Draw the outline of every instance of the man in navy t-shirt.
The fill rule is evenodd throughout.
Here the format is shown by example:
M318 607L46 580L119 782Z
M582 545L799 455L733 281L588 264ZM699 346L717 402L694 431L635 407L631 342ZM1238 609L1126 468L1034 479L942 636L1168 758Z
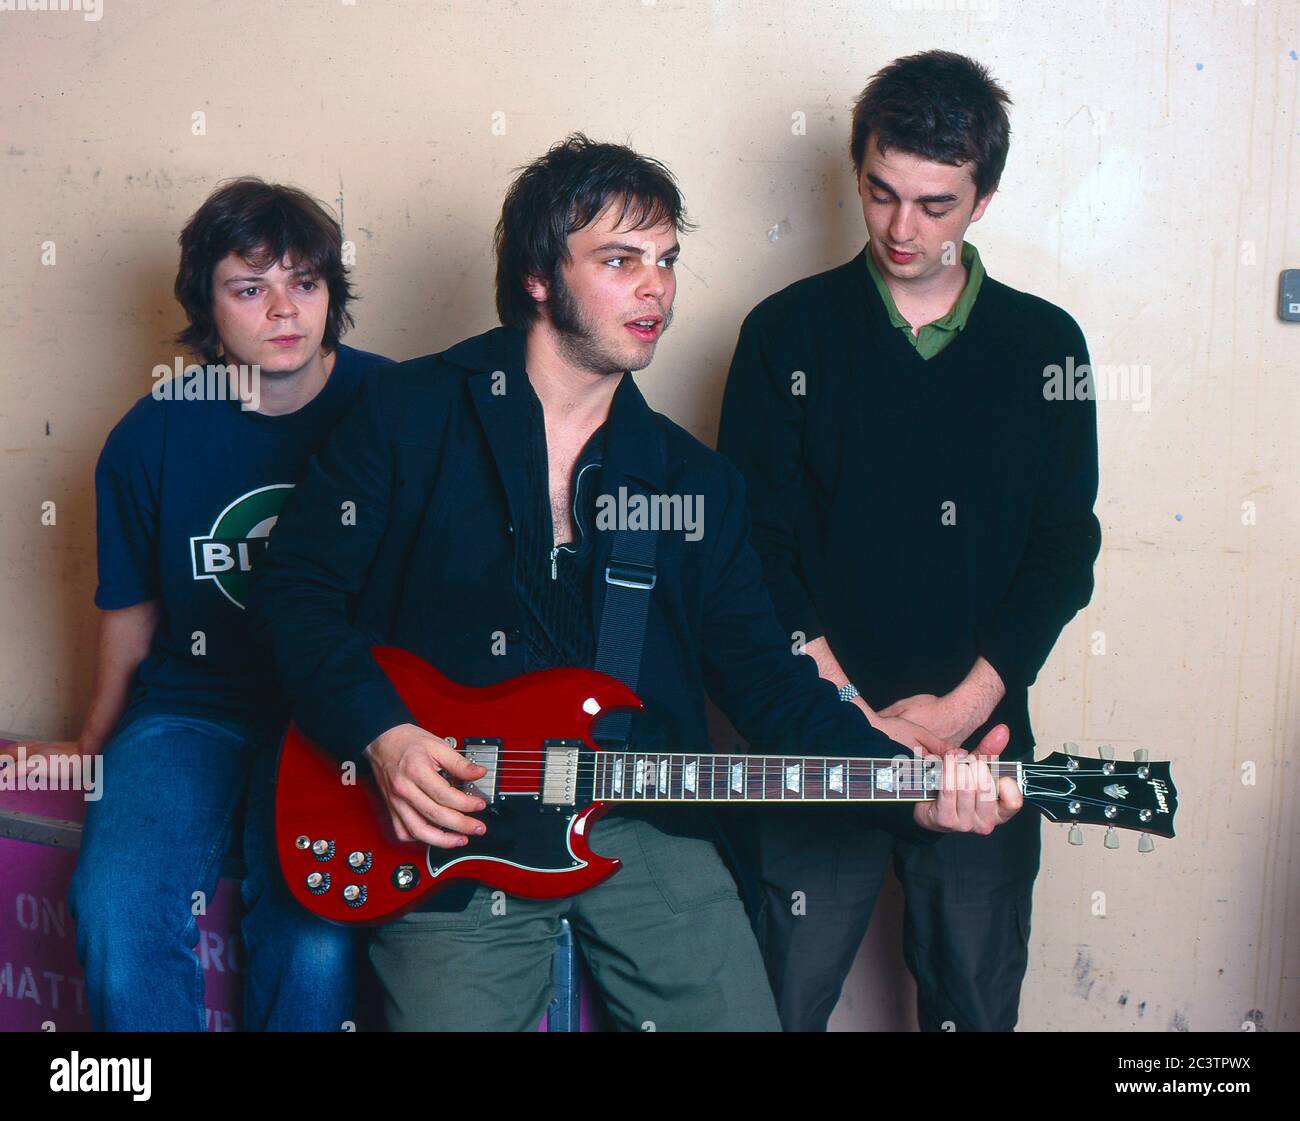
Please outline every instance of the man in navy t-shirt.
M94 603L103 612L95 688L77 751L104 751L104 797L90 806L71 895L91 1015L97 1028L109 1030L202 1030L206 1022L195 916L216 889L221 865L243 821L245 1028L338 1031L351 1016L360 946L356 932L319 921L291 900L278 877L271 828L275 747L287 719L273 673L249 636L246 609L249 581L284 501L313 453L357 397L366 366L389 360L341 345L351 291L341 259L341 229L322 207L303 192L249 178L224 184L202 205L181 234L181 263L175 290L190 322L178 340L205 362L163 379L170 367L155 367L153 389L130 410L108 437L96 469L99 581Z

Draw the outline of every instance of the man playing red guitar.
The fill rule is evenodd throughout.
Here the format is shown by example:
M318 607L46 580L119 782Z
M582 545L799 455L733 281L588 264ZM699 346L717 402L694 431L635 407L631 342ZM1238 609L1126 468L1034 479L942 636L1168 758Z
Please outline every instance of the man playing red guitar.
M679 233L688 228L679 191L665 167L630 150L574 135L523 170L508 190L497 232L497 307L503 326L376 376L290 498L255 579L253 625L270 646L302 732L339 759L372 769L398 838L452 850L484 832L484 800L455 786L486 774L446 741L420 727L370 652L376 642L410 650L465 686L484 687L535 670L596 666L598 625L609 596L613 531L625 529L629 494L667 496L661 509L691 514L654 527L656 555L636 691L646 707L632 718L629 741L639 750L699 750L706 742L706 690L758 752L893 757L899 746L944 753L952 746L906 721L864 717L793 650L774 613L753 549L741 476L727 462L647 405L629 372L647 367L672 315ZM621 871L578 897L528 900L465 883L374 932L370 951L392 1030L520 1030L534 1027L550 1000L550 966L561 917L570 918L608 1010L622 1029L780 1030L773 997L734 882L715 847L707 807L620 809L595 826L593 845L622 861ZM949 831L989 833L1021 808L1020 790L1006 778L993 791L986 764L970 756L960 769L974 780L958 790L950 775L935 801L879 809L880 824L913 838ZM1007 743L1000 726L981 741L980 752L995 756Z

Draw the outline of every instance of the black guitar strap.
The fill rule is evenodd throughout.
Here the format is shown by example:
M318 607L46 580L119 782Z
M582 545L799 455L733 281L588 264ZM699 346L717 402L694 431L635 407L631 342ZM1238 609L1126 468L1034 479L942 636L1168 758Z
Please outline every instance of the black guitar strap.
M616 678L635 691L639 680L650 597L656 582L655 559L659 534L657 530L621 528L615 532L610 559L605 571L605 598L600 624L594 669ZM631 713L621 712L605 717L596 728L601 746L616 749L626 744L630 728Z

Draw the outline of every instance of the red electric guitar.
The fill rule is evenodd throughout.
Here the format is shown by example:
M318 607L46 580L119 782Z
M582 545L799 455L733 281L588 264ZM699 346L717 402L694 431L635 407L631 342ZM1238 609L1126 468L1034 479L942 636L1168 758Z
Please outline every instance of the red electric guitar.
M913 802L932 798L939 785L939 760L704 754L662 754L599 750L590 734L598 718L615 709L641 709L637 695L614 678L586 669L558 669L529 674L484 689L458 686L418 657L395 647L374 647L372 653L421 727L439 735L487 771L483 777L464 786L485 800L487 833L451 850L395 839L386 807L373 779L362 773L345 783L341 764L291 726L285 736L277 779L276 833L282 871L293 896L320 917L341 923L376 924L393 920L451 882L468 878L525 898L555 898L579 893L614 875L621 863L593 852L588 843L593 824L613 805L636 803L816 803ZM1052 821L1071 821L1071 842L1081 842L1077 822L1108 825L1107 847L1117 847L1116 827L1172 838L1177 799L1167 763L1122 763L1055 753L1040 763L993 762L994 775L1014 777L1027 799ZM1149 852L1149 835L1138 848Z

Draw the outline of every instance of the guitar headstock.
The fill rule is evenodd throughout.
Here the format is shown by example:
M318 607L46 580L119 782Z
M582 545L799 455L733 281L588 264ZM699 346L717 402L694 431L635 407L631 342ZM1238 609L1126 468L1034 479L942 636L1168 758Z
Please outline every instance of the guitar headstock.
M1051 821L1071 823L1069 842L1082 845L1080 824L1107 825L1106 847L1119 847L1113 829L1127 829L1146 834L1139 844L1139 852L1149 852L1153 847L1149 834L1174 837L1174 819L1177 808L1177 791L1171 779L1169 762L1148 762L1145 749L1137 751L1133 762L1117 761L1109 757L1109 748L1101 748L1101 758L1081 758L1073 744L1067 744L1065 752L1055 752L1044 759L1023 765L1025 797Z

